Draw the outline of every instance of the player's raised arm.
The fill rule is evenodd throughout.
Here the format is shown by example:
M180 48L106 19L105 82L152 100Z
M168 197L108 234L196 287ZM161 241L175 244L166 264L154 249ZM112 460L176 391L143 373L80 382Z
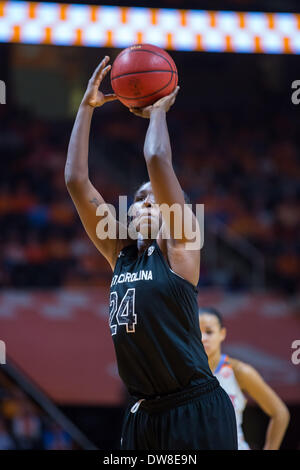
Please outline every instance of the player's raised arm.
M166 114L175 101L179 88L177 86L174 91L169 95L162 98L151 106L141 109L134 108L130 111L141 117L149 118L150 120L144 144L144 154L151 183L156 203L160 205L163 218L166 227L169 231L171 239L177 244L189 242L193 241L198 226L192 211L185 207L185 201L183 192L174 170L172 162L172 154L169 136L166 119ZM172 206L175 212L169 210Z
M69 144L66 164L65 167L65 181L68 189L84 227L91 240L108 261L113 269L118 249L118 241L115 239L100 239L96 233L96 228L102 217L96 215L97 208L101 205L105 206L105 201L92 184L89 178L88 163L88 158L89 136L92 116L94 109L110 101L118 99L114 94L105 95L99 90L99 86L111 67L108 63L109 57L106 56L95 70L90 80L76 117ZM104 213L103 217L109 217L112 224L118 224L110 211Z

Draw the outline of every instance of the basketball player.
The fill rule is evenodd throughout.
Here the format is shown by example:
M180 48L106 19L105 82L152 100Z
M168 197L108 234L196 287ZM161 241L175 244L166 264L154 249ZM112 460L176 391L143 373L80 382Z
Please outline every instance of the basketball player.
M242 427L243 416L243 412L246 405L246 399L243 393L244 390L260 407L271 418L268 427L264 448L266 450L275 450L279 449L289 422L289 412L286 406L274 391L266 383L257 371L250 365L221 353L221 345L226 336L226 329L224 326L222 317L216 309L208 307L199 309L199 320L203 344L208 357L209 364L211 369L221 385L231 398L235 410L237 423L238 437L238 450L246 450L250 449L244 438Z
M90 80L77 114L69 145L65 173L66 184L87 233L100 252L110 264L113 274L110 292L110 326L115 348L119 373L132 398L124 420L121 443L121 449L137 450L237 449L237 439L235 415L231 401L209 369L208 361L202 343L198 321L197 288L200 260L200 251L187 251L185 234L176 239L174 235L175 226L173 217L166 217L166 212L161 212L158 206L164 203L168 207L176 203L183 209L184 195L173 168L170 143L166 121L166 113L175 101L178 88L171 94L145 109L131 111L150 120L144 146L144 154L150 182L143 184L135 195L134 204L135 214L131 217L136 223L139 239L103 238L96 235L96 226L105 216L96 216L96 208L106 207L103 198L90 182L88 170L88 145L91 120L95 108L118 98L114 95L104 95L99 89L101 82L110 69L109 57L105 57L95 71ZM110 222L115 224L118 234L121 227L108 208ZM189 215L195 226L197 222L190 209ZM163 236L170 233L169 239Z

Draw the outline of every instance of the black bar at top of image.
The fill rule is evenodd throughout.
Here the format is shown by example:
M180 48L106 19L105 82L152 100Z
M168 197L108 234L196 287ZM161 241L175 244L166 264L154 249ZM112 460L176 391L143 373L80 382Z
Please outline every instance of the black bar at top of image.
M300 13L300 4L299 0L183 0L115 0L48 0L53 3L76 4L99 5L105 5L131 7L164 8L188 9L211 10L250 11L267 12L281 12Z

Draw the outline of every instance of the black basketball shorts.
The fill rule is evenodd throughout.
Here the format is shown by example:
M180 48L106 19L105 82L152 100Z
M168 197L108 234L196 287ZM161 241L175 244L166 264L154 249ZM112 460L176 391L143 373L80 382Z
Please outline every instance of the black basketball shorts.
M128 450L237 450L237 427L234 409L229 397L220 385L217 379L213 377L211 381L169 395L148 400L131 400L127 408L123 425L121 441L121 450Z

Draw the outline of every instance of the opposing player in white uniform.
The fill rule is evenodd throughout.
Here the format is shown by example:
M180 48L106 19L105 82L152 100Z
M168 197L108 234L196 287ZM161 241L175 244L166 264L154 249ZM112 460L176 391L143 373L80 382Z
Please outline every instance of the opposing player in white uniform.
M241 390L237 381L231 364L228 356L224 354L221 354L220 360L216 368L213 372L222 387L228 394L233 404L235 410L236 416L238 439L238 450L249 450L250 448L248 444L245 440L242 428L243 416L243 412L245 408L247 402L246 398Z
M199 318L200 328L202 335L202 340L208 359L211 370L218 379L222 387L230 397L234 407L236 415L238 438L238 450L248 450L250 447L245 440L242 428L243 414L247 401L243 391L247 393L260 407L270 418L264 446L264 450L275 450L279 449L289 422L289 412L286 406L275 392L268 385L254 368L250 365L221 353L221 345L226 336L226 329L223 324L223 319L219 312L213 308L208 307L199 309Z

